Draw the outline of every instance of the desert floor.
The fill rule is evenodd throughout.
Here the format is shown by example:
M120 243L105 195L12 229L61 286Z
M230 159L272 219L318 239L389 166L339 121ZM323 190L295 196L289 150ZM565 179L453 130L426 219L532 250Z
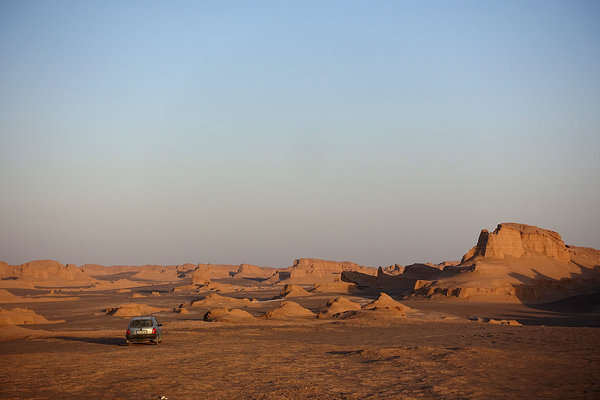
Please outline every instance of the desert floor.
M161 296L130 299L131 293L97 292L68 292L81 298L75 301L11 304L10 307L28 307L50 319L65 319L66 323L49 325L25 325L37 333L30 338L0 342L0 399L70 399L93 398L122 399L157 399L163 396L173 399L587 399L600 398L600 332L597 314L572 314L559 304L554 311L544 307L533 308L515 304L446 303L427 301L405 301L413 310L406 320L346 320L324 319L273 321L259 320L245 325L203 322L204 309L192 309L190 314L163 312L155 315L163 324L164 342L158 346L143 344L125 346L124 334L129 318L108 316L101 312L104 307L133 302L171 308L206 294L170 292L169 285L134 288L138 292L161 291ZM227 294L236 297L253 297L264 301L246 310L257 316L277 306L279 301L265 301L278 293L277 288ZM469 315L516 319L527 326L507 326L469 321ZM316 311L336 293L292 299ZM377 293L346 296L356 301L370 301ZM22 296L35 292L12 290Z

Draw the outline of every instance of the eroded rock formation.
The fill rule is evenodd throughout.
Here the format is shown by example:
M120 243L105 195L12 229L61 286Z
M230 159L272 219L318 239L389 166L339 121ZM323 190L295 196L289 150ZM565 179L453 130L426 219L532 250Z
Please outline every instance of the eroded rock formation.
M482 257L496 258L534 256L541 256L553 258L560 262L567 263L570 261L570 255L560 235L556 232L524 224L510 223L502 223L491 233L484 229L480 233L477 245L464 255L461 261L463 263Z
M20 265L9 265L3 262L0 268L0 279L3 287L13 287L26 286L26 284L45 286L80 286L91 285L95 280L83 271L72 264L64 265L54 260L36 260Z
M256 265L246 264L240 264L237 272L233 276L236 278L262 279L270 278L276 271L275 269L266 267L261 267Z

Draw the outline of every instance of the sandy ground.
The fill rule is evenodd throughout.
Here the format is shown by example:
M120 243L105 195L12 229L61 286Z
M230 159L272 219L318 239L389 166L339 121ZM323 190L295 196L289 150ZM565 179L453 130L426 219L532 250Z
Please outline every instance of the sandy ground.
M73 302L30 303L25 305L49 319L65 319L63 324L24 326L38 331L43 337L0 342L0 399L69 399L92 398L123 399L157 399L163 396L173 399L589 399L600 397L600 329L596 327L598 315L576 314L524 306L412 301L404 303L415 309L405 321L302 320L277 322L259 321L244 325L203 322L204 309L193 309L189 315L164 312L155 315L164 323L163 344L124 346L124 332L129 319L103 315L101 309L133 301L167 309L204 296L191 293L170 293L167 285L133 289L137 292L162 291L161 296L131 299L132 293L96 292L75 294L81 299ZM529 325L505 326L468 321L468 315L502 318L509 316ZM293 300L315 311L336 294L324 294ZM267 300L278 293L278 288L227 295ZM256 316L276 307L280 301L265 301L245 309ZM360 296L347 296L354 301L365 303L375 297L377 293L366 293Z

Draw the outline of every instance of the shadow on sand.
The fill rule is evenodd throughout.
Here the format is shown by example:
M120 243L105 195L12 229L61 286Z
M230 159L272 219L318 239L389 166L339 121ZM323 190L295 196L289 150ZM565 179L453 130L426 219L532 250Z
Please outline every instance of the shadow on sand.
M112 346L127 346L126 342L124 338L110 337L86 337L64 336L57 336L54 338L63 340L79 342L105 345Z
M507 317L516 317L521 323L533 325L580 326L600 327L600 278L600 265L588 268L580 264L575 263L581 270L580 274L571 273L571 278L554 279L534 269L535 276L532 278L516 273L509 274L523 283L523 285L515 285L517 295L526 307L540 311L529 313L533 315L525 316L508 315ZM531 299L547 297L576 292L584 293L583 294L565 297L556 301L541 303L532 303ZM534 314L540 313L539 317Z

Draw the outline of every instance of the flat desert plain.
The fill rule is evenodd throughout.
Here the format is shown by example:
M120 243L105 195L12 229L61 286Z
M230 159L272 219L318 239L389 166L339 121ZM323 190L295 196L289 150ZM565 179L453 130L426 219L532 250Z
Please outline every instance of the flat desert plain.
M293 299L295 303L315 312L315 318L291 315L280 319L264 319L264 313L278 308L286 299L275 299L282 288L253 286L241 279L236 282L237 291L220 291L217 295L226 298L254 298L252 305L240 307L255 317L229 322L208 322L203 320L205 313L215 305L188 305L187 313L174 311L179 305L207 297L207 293L172 291L173 285L144 285L119 294L116 290L92 291L64 290L60 295L79 298L71 301L33 301L13 303L9 307L26 307L51 321L65 320L61 323L26 325L27 332L19 331L23 326L4 327L4 341L0 342L0 397L4 399L70 399L93 398L122 399L260 399L592 399L600 397L600 320L597 313L573 312L569 301L546 306L421 300L401 301L407 307L406 318L365 317L317 318L316 313L340 294L323 292ZM103 310L113 305L132 303L165 309L153 314L163 325L163 343L125 345L125 333L129 318L106 314ZM379 291L366 291L343 295L350 301L363 305L377 299ZM12 293L25 298L34 298L49 291L36 289L13 289ZM522 326L505 325L485 321L490 320L517 320ZM578 301L597 302L597 297L589 297Z

